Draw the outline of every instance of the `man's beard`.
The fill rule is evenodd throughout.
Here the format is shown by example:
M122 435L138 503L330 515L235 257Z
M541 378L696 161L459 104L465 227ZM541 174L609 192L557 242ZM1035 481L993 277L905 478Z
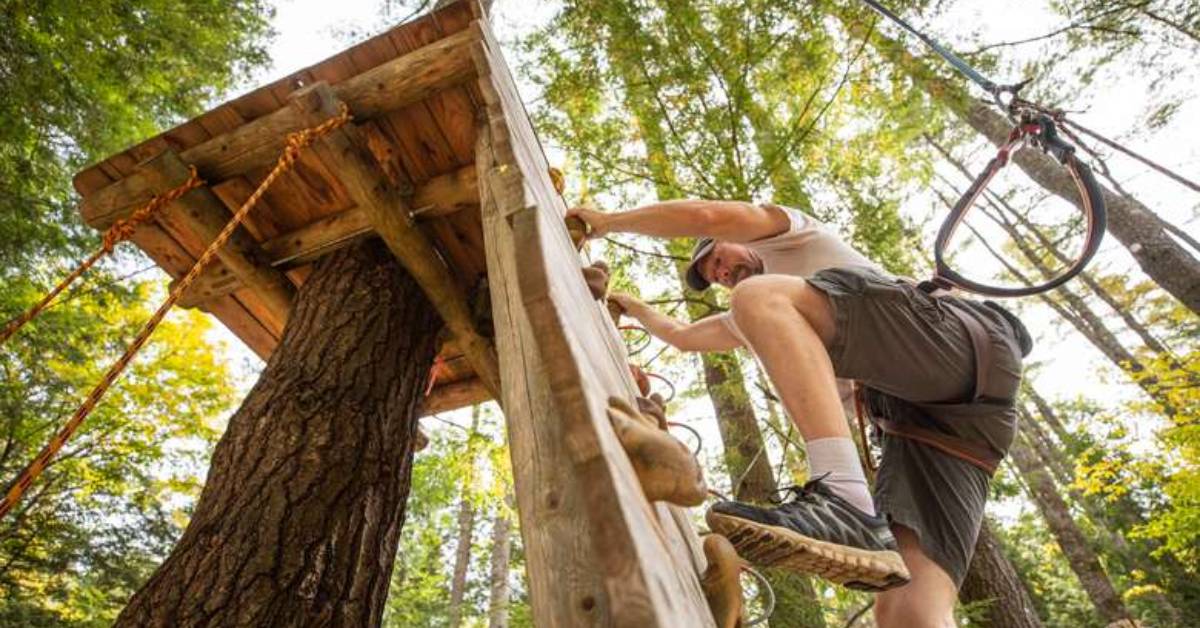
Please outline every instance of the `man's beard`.
M758 274L758 270L749 264L738 264L731 269L731 284L736 285L743 280L756 274Z

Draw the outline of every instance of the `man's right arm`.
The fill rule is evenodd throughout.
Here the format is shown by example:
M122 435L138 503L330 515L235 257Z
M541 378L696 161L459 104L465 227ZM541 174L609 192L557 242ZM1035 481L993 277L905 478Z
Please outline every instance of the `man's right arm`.
M694 323L687 323L677 320L659 312L649 305L629 295L616 293L609 296L621 304L625 309L626 314L636 319L654 336L682 351L702 352L731 350L743 346L740 341L718 317L711 316Z
M568 211L567 217L576 217L589 225L590 237L600 237L611 232L624 232L664 238L687 237L708 237L729 242L747 242L774 236L787 230L791 224L788 215L780 208L773 205L759 205L737 201L701 200L673 200L654 203L626 211L608 213L586 208L573 208Z

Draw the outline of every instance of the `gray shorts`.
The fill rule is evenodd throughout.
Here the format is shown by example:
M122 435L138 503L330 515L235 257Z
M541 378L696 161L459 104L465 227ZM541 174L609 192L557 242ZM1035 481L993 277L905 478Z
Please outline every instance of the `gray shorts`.
M1013 326L996 308L958 297L932 297L907 281L889 278L863 269L838 268L821 271L808 280L830 298L835 315L836 337L829 351L837 377L856 380L869 389L872 411L885 414L893 421L915 421L919 426L987 445L999 454L1007 453L1017 428L1014 401L1021 377L1021 356ZM875 506L893 522L914 530L924 552L961 585L974 550L990 482L989 474L971 463L918 442L874 430L883 451L875 483ZM992 368L982 400L964 404L974 390L976 381L974 352L968 330L946 306L949 299L976 312L992 344Z

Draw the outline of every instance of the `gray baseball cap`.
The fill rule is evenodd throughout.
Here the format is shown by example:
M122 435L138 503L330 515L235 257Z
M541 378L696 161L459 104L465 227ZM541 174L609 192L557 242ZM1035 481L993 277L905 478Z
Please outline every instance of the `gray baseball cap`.
M702 276L699 270L699 264L706 255L710 253L716 242L711 238L705 237L699 239L693 249L691 255L691 260L687 268L685 276L687 284L694 290L699 291L704 291L712 284Z

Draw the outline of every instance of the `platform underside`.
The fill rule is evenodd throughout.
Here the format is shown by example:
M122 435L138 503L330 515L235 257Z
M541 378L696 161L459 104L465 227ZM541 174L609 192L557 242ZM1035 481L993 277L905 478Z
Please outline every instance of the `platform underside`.
M369 40L319 64L247 94L80 173L75 180L86 222L99 230L186 179L192 165L207 184L182 196L136 232L132 240L174 278L183 275L275 163L287 134L320 123L347 106L354 121L317 141L293 170L273 187L182 302L212 313L260 355L269 358L281 335L297 291L321 256L360 238L380 237L421 288L445 324L434 387L423 403L426 414L497 398L505 413L532 610L538 626L712 627L698 579L705 562L685 509L647 500L606 414L614 396L632 405L636 391L628 367L629 356L603 304L591 297L580 274L582 263L562 223L566 207L550 181L546 160L485 16L474 0L461 0Z
M168 187L169 173L148 176L142 166L170 150L183 163L196 165L226 218L246 199L271 168L295 119L286 115L291 95L318 82L350 90L356 125L388 182L408 195L409 206L419 228L437 250L466 299L476 297L486 272L474 163L476 124L481 100L470 50L480 37L468 29L475 18L471 3L456 3L374 37L324 61L255 90L78 173L73 183L84 200L81 211L88 224L102 229ZM292 287L300 287L319 257L375 231L331 164L308 150L293 170L273 185L245 221L245 230L259 249L253 262L277 270ZM268 358L281 337L287 311L240 277L222 259L207 270L180 303L212 313L263 359ZM133 241L173 278L185 273L211 239L178 207L138 230ZM448 410L491 398L454 342L442 346L428 411ZM392 83L398 76L409 80L398 87Z

